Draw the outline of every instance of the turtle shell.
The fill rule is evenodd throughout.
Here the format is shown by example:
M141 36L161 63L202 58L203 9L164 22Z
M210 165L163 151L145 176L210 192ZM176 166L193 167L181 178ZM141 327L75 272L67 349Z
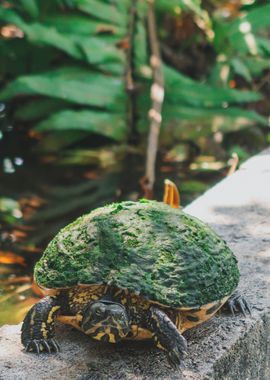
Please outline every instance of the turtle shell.
M165 306L181 308L186 307L200 306L223 298L232 293L239 281L239 272L236 258L223 239L202 222L178 209L174 209L164 203L142 200L138 202L128 202L115 203L95 210L79 218L61 230L49 244L40 260L36 265L34 275L37 283L41 286L47 288L66 288L81 284L106 284L126 289Z

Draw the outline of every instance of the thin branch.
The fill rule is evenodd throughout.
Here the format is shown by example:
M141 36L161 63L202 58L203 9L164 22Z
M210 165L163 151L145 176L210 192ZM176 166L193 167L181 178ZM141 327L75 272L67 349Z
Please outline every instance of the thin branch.
M152 105L149 114L150 123L148 141L146 164L146 170L145 174L148 190L148 196L152 194L155 180L155 167L159 136L162 117L162 108L164 96L164 80L160 53L159 40L158 42L156 23L154 9L154 0L148 0L148 25L149 41L151 53L150 62L153 73L153 82L151 88L151 95Z

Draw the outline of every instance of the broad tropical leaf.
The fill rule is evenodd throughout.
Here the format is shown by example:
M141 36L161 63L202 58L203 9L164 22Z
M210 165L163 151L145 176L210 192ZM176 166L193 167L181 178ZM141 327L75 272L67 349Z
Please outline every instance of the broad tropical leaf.
M21 42L29 57L33 57L33 63L18 70L8 70L10 60L3 66L7 73L0 88L0 101L15 102L14 119L29 125L36 132L44 134L44 139L37 145L43 150L60 150L73 145L89 134L94 133L118 141L125 140L130 132L129 117L130 112L135 115L137 131L146 133L149 125L148 114L151 107L151 97L150 92L153 74L150 64L150 49L147 25L148 7L146 0L132 3L128 0L116 2L109 0L63 0L43 2L39 0L27 1L10 1L11 7L0 6L0 24L14 24L25 34ZM266 120L255 112L246 111L242 108L245 103L261 100L261 95L255 92L231 89L218 81L199 82L188 77L168 65L162 64L165 80L165 95L163 111L163 130L169 130L173 125L178 136L197 136L198 124L207 136L218 129L225 131L233 128L234 122L238 129L254 123L266 124ZM248 52L243 26L251 25L255 34L270 24L266 14L270 9L268 4L251 10L240 19L228 22L216 20L214 25L216 50L220 53L225 51L229 54L237 49L239 56L234 56L229 65L234 72L243 76L249 83L254 72L259 73L267 67L267 58L270 50L269 43L264 36L256 34L256 43L260 53L265 55L264 60L257 60L256 65L252 65L252 57L244 61L239 54ZM174 0L170 2L162 0L155 1L157 15L161 18L164 12L178 13L189 12L194 15L195 22L209 36L213 33L210 19L200 0ZM126 89L128 75L131 75L133 83L133 96ZM8 54L9 40L1 42L4 51ZM225 32L229 37L229 45L225 40ZM136 7L136 14L132 12L132 5Z
M16 96L35 95L40 95L49 96L82 105L86 105L105 108L114 110L123 109L122 101L125 97L123 79L115 77L102 75L98 73L94 73L89 69L72 68L67 68L59 69L39 75L22 76L9 83L4 90L0 92L0 98L3 102L9 100Z
M72 130L90 132L95 133L121 141L127 134L127 126L121 114L115 114L86 110L75 111L65 110L54 114L47 119L36 125L35 130L43 132L44 131L65 131Z

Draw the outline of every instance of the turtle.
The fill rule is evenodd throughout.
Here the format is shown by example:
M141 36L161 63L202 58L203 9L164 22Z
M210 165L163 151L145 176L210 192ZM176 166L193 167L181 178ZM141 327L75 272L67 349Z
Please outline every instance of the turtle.
M55 337L55 320L68 324L83 332L92 338L103 342L116 343L122 340L138 340L151 339L157 347L166 352L169 363L174 367L179 367L187 350L187 342L182 333L210 319L223 306L229 308L231 312L242 311L245 315L251 312L250 305L240 293L235 292L240 276L236 257L223 239L202 221L184 212L179 206L179 193L174 183L166 179L163 203L154 200L126 201L110 204L96 209L76 220L62 229L49 244L34 269L34 281L47 294L29 310L25 317L22 325L21 340L27 352L48 353L59 352L59 345Z

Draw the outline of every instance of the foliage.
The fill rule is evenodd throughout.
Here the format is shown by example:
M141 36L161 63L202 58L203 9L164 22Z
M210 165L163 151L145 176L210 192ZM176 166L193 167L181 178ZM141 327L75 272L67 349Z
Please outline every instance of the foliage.
M215 28L215 34L214 45L218 53L222 55L222 62L221 66L229 65L232 72L231 75L236 74L241 76L250 83L253 77L261 74L263 70L269 68L270 60L270 45L267 30L270 25L269 15L270 9L270 4L266 4L253 7L242 12L238 18L228 21L217 18Z
M10 198L6 198L2 197L0 199L0 215L1 221L5 223L10 224L14 223L18 219L22 217L22 216L18 202ZM0 240L1 242L1 238L0 236Z
M0 20L2 27L2 36L6 35L3 30L14 24L18 29L12 32L22 38L0 38L0 47L4 54L0 61L1 77L0 101L14 104L13 118L16 124L30 126L35 136L44 137L39 144L39 151L48 149L48 141L56 141L48 150L56 152L68 147L94 133L119 142L125 142L135 130L143 134L148 131L148 112L150 108L150 88L152 81L147 23L147 4L144 0L115 2L108 0L30 1L21 0L0 4ZM198 132L209 135L220 130L225 132L233 128L242 129L255 123L266 124L266 119L253 111L245 111L244 104L262 99L262 95L255 91L239 90L228 88L229 79L240 73L248 82L268 66L270 52L269 43L262 33L269 24L269 5L254 7L229 22L214 13L210 17L199 0L188 1L182 0L167 1L156 0L156 14L160 20L164 12L176 15L182 12L191 12L196 23L203 31L221 59L217 60L212 72L204 82L195 80L181 73L167 63L163 63L165 82L165 98L163 112L163 134L173 129L174 137L185 139L197 138ZM231 71L225 82L221 78L224 65L229 65ZM135 89L128 89L127 75L131 70ZM256 51L248 43L249 33L256 44ZM136 18L131 10L132 3L136 10ZM251 31L245 32L250 24Z

